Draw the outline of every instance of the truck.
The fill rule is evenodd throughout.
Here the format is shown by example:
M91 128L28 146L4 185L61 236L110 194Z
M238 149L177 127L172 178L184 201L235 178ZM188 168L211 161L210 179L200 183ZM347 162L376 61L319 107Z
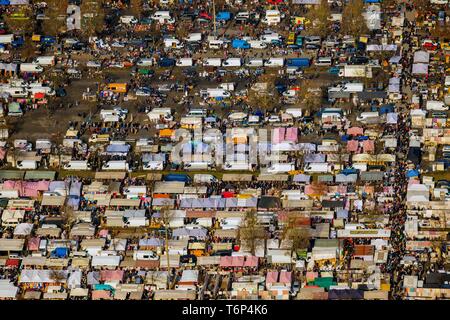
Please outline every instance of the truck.
M365 65L345 65L343 69L340 70L339 75L341 77L360 77L365 78L363 77L371 78L372 76L371 68Z
M37 161L35 160L24 160L20 161L17 161L16 166L17 168L22 169L37 169Z
M40 57L36 57L33 61L33 63L43 66L53 66L55 63L55 56L38 56Z
M283 67L284 65L284 58L268 58L270 59L266 60L265 59L264 66L271 67Z
M90 165L89 165L87 160L71 160L66 164L64 165L64 169L67 170L90 170Z
M225 60L224 60L222 64L223 67L240 67L242 64L242 59L240 58L229 58Z
M304 169L305 173L324 173L331 172L331 166L327 163L308 163L305 167Z
M24 72L37 73L43 72L43 67L35 63L21 63L20 66L20 72Z
M310 65L310 59L308 58L289 58L291 59L287 59L286 64L289 67L293 66L298 67L309 67Z
M111 160L107 162L102 166L102 170L124 170L128 171L129 170L129 166L127 162L124 160Z
M220 58L208 58L204 61L203 65L205 66L209 66L220 67L222 64L222 59Z
M194 63L192 58L178 58L176 62L176 66L181 67L188 67L193 66Z
M231 93L228 91L224 89L220 88L208 88L206 91L208 97L211 98L227 98L231 97Z
M198 32L199 33L190 33L185 39L186 42L201 42L202 40L202 34Z

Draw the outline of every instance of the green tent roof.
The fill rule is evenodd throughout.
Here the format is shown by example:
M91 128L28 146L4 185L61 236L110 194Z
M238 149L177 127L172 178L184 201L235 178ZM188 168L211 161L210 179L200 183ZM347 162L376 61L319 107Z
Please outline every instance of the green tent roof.
M25 180L54 180L56 175L56 172L54 171L26 171L25 178Z
M13 170L0 170L0 180L19 180L23 179L24 175L24 173L23 171Z

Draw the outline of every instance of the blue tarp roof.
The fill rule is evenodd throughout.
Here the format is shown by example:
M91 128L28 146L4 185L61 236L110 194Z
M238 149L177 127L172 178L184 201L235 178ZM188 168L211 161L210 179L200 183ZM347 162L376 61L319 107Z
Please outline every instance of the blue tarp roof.
M413 177L419 176L419 172L416 170L408 170L406 174L406 175L408 178Z
M126 144L110 144L109 146L108 144L106 151L109 153L128 153L130 149L130 145Z

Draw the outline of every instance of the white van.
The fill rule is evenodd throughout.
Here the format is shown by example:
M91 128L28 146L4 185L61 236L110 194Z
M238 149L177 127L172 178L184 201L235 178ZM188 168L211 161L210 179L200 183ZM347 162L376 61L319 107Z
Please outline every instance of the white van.
M318 66L331 66L332 64L332 58L330 57L320 57L315 61L315 65Z
M445 102L433 100L429 100L426 104L426 110L441 111L445 111L449 109L450 108L443 103Z
M136 65L139 66L152 66L153 64L153 58L141 58L137 61Z
M292 163L275 163L268 167L266 172L274 174L279 173L284 173L295 170L295 165Z
M20 71L22 72L26 72L39 73L44 71L43 67L35 63L21 63L20 66Z
M138 23L138 19L136 17L129 15L125 15L127 16L121 16L120 18L120 22L123 24L134 24Z
M186 117L206 117L207 115L207 110L205 109L191 109L186 115Z
M164 162L162 161L150 161L143 164L143 170L163 170L164 168Z
M209 66L220 67L222 64L222 59L220 58L207 58L203 63L204 66Z
M266 49L268 44L260 40L250 40L248 41L247 41L250 46L250 48L255 49Z
M156 21L161 24L162 24L166 23L171 24L175 23L175 19L171 17L170 12L168 11L156 11L151 17L151 19Z
M240 58L229 58L224 61L223 60L222 66L225 67L240 67L242 64L242 59Z
M261 41L265 43L271 43L273 41L277 41L281 40L281 36L277 33L265 33L267 34L263 34L260 38Z
M287 108L285 112L285 113L290 114L295 118L299 118L302 117L302 109L298 108Z
M366 121L366 120L371 118L374 119L379 118L379 113L377 112L362 112L357 118L356 120L359 121Z
M190 42L201 42L202 40L202 34L200 33L190 33L185 39L185 41Z
M15 87L3 86L4 87L0 87L0 92L9 94L11 97L16 98L23 98L28 96L28 91L23 88L19 87Z
M263 59L251 58L245 65L248 67L262 67L264 65L264 61Z
M270 25L276 25L280 23L281 21L281 14L279 10L266 10L265 16L262 20L262 22L267 24Z
M209 169L211 164L208 162L189 162L184 164L184 169L189 170L207 170Z
M89 165L87 160L71 160L66 164L64 165L64 169L67 170L90 170L90 165Z
M128 171L129 170L129 166L127 162L124 160L113 160L109 161L102 166L102 170L124 170Z
M33 63L43 66L51 66L55 64L55 56L38 56L40 57L36 57L33 61Z
M225 46L226 48L226 45L224 41L222 40L214 39L210 39L208 40L209 48L212 49L220 49Z
M223 98L227 98L231 97L231 93L229 91L219 88L208 88L207 91L207 96L210 98L219 98L217 97Z
M56 94L55 90L53 88L45 86L42 86L38 87L31 87L26 90L33 95L39 93L43 93L46 95L52 96Z
M37 161L35 160L24 160L20 161L17 161L16 166L17 168L22 169L37 169Z
M194 183L209 183L216 182L217 180L217 178L210 174L195 174L194 177Z
M235 84L233 83L220 83L218 87L225 90L230 91L234 91L235 89Z
M306 165L304 169L305 173L310 173L308 172L317 173L322 173L331 172L331 168L329 164L327 163L310 163Z
M188 67L193 66L193 59L191 58L179 58L176 62L176 66L183 67Z
M270 58L264 62L264 66L271 67L283 67L284 65L284 58Z
M225 162L223 169L228 171L229 170L233 170L250 171L252 167L250 166L252 165L246 162Z
M184 44L179 40L175 38L166 38L163 40L165 48L170 48L179 49L184 47Z

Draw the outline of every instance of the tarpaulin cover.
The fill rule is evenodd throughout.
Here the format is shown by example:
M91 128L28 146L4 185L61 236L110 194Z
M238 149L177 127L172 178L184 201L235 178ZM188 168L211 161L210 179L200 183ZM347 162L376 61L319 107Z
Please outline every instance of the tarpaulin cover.
M349 140L347 143L347 151L352 152L356 152L358 150L359 142L356 140Z
M245 262L244 265L246 267L258 267L258 257L254 256L246 256Z
M130 149L130 145L126 144L111 144L107 146L106 152L109 153L128 153Z
M230 256L221 256L220 259L220 264L219 262L220 267L228 267L232 266L232 257Z
M100 275L101 274L97 271L92 271L87 274L87 284L90 285L94 285L99 283Z
M430 58L430 54L426 51L416 51L414 54L414 58L413 63L429 63Z
M293 182L310 182L311 178L311 176L303 174L298 174L293 177Z
M363 141L363 152L369 152L374 151L374 141L372 140L365 140L367 141Z
M278 272L276 271L268 271L266 277L266 284L271 284L277 282L278 278Z
M14 181L8 180L4 182L4 189L9 190L16 190L19 192L19 196L24 197L37 197L39 191L48 191L50 181L46 181L31 182L23 181Z
M284 141L285 134L286 130L286 128L274 128L272 132L272 143L276 144Z
M329 300L362 300L364 297L364 292L360 290L352 289L333 289L329 291L329 297L328 295Z
M122 270L104 270L100 271L100 280L103 281L122 281L124 273L124 271Z
M398 121L398 115L397 113L389 112L391 113L387 113L387 123L390 124L396 124Z
M243 267L244 265L244 256L232 256L232 262L231 260L232 265L230 266L235 267Z
M318 153L314 154L310 153L312 154L306 154L304 157L304 162L307 163L324 163L326 159L326 156L327 155Z
M40 238L38 237L33 237L28 240L28 250L31 251L35 251L39 250Z
M285 141L293 142L297 142L298 138L298 128L296 127L290 127L286 129Z
M280 273L280 277L279 282L284 283L290 284L292 281L292 272L285 271L281 271Z
M408 170L406 174L406 175L408 178L412 177L419 176L419 172L416 170Z
M184 237L182 236L189 237L202 238L206 238L207 232L207 230L203 228L201 229L192 229L182 228L178 228L173 230L173 237Z
M164 239L156 238L149 238L147 239L140 239L139 242L139 246L145 246L160 247L164 245Z
M92 292L92 299L94 300L105 299L109 299L111 298L110 291L102 290L95 290L93 291Z
M363 135L364 131L364 129L360 127L352 127L348 129L347 132L348 135Z
M417 64L413 64L412 70L412 74L428 74L428 64L420 63L415 63Z

